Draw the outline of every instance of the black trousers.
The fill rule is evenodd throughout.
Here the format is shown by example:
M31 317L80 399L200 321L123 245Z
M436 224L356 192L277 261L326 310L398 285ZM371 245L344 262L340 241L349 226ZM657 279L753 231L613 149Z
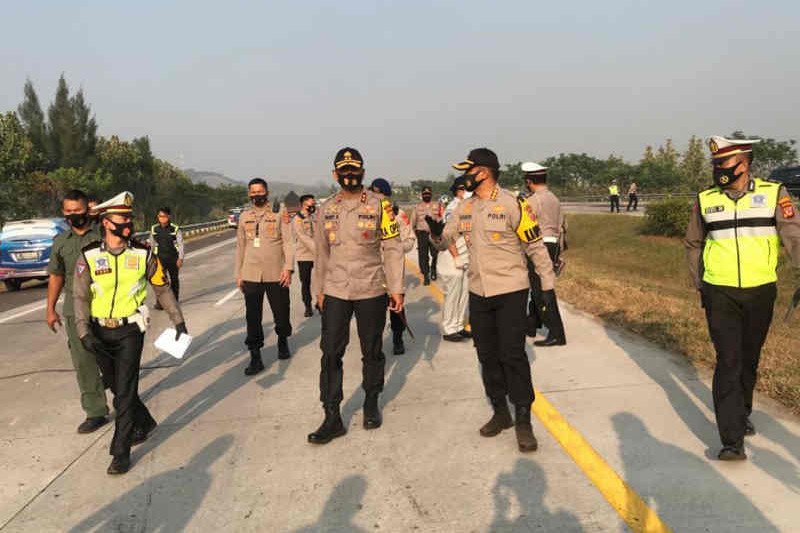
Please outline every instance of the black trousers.
M490 297L481 297L471 292L469 296L469 310L472 332L482 370L482 378L486 394L493 403L504 401L507 395L515 405L530 407L534 400L530 366L525 351L525 309L528 296L528 289Z
M149 428L155 425L155 421L138 395L139 372L144 339L144 335L134 323L119 328L111 329L93 325L93 333L102 342L104 350L100 353L95 354L104 382L114 394L113 404L116 413L114 433L110 448L111 455L125 455L130 453L134 428Z
M563 323L557 303L550 308L546 308L543 302L541 280L536 272L532 262L528 257L527 261L528 265L529 280L531 285L531 297L528 306L528 324L535 326L536 329L543 324L549 329L549 335L558 338L564 338L565 334ZM544 243L553 262L557 261L560 254L560 249L558 243Z
M301 293L303 302L306 308L310 308L312 300L311 289L311 276L314 264L313 261L298 261L299 276L301 284Z
M179 269L177 265L178 256L168 256L170 255L163 256L159 255L159 259L163 267L166 271L169 277L170 283L170 287L177 302L179 299L179 290L180 286L179 275Z
M243 281L242 286L246 307L247 336L245 342L249 350L260 349L264 344L264 333L262 324L263 316L263 303L265 292L272 311L276 334L280 337L289 337L292 333L292 327L290 321L290 308L289 287L283 287L277 282L259 282Z
M609 197L610 201L610 210L612 213L616 209L617 212L620 212L620 208L619 195L612 195Z
M385 326L388 297L384 295L362 300L345 300L326 295L323 303L321 338L320 346L322 351L320 381L320 401L326 405L339 405L343 398L342 384L343 380L343 358L350 339L350 323L353 313L355 315L362 356L362 387L367 394L379 393L383 390L385 357L382 351L382 334Z
M628 195L628 202L627 206L626 211L631 211L631 207L635 212L637 210L638 206L638 195L634 193Z
M426 231L416 230L418 253L418 260L421 271L426 277L437 272L438 250L430 243L430 234Z
M719 433L723 446L738 446L742 444L745 431L745 421L752 411L753 396L761 350L771 323L777 290L774 282L754 288L738 288L704 284L703 291L706 314L710 335L716 351L717 359L712 386L713 399Z

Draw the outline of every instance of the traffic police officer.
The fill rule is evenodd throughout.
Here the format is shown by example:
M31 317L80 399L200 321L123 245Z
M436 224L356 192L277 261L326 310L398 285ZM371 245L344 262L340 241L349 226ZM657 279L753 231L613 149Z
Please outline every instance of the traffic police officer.
M400 209L396 203L392 203L392 210L398 224L400 235L399 237L402 243L403 254L410 252L414 247L416 243L416 239L410 224L410 220L406 213ZM405 348L403 338L403 334L407 328L407 321L404 309L398 313L390 312L390 328L393 334L393 355L401 355L405 353ZM392 196L392 191L391 186L388 181L382 178L377 178L370 184L370 190L378 195L383 200Z
M441 203L432 203L432 189L427 186L422 189L421 197L422 201L416 204L412 221L412 228L415 232L417 238L418 256L419 266L424 278L424 285L429 285L431 280L437 280L437 268L438 252L430 243L430 230L426 218L430 217L437 221L441 221L443 214L443 208Z
M140 398L138 392L139 370L148 315L145 303L148 280L152 286L157 298L167 312L176 329L176 339L187 332L182 312L169 287L167 279L158 259L146 246L133 240L133 225L131 221L133 196L130 192L124 192L95 208L101 213L104 238L83 248L81 256L76 263L74 285L74 307L77 332L84 347L95 355L104 380L114 393L114 406L116 413L115 430L110 449L113 459L107 471L110 475L126 473L130 466L130 447L144 441L157 424Z
M538 446L531 425L531 408L534 398L530 367L525 350L526 305L530 286L524 254L532 259L544 291L553 290L555 278L550 257L542 241L542 235L534 213L525 200L498 186L499 162L495 153L487 148L471 150L466 160L452 166L462 172L466 190L474 193L472 197L463 201L445 224L428 217L433 244L443 251L461 235L469 246L469 315L486 393L494 410L493 418L479 430L481 435L491 437L514 425L519 449L524 452L535 451ZM511 417L507 402L507 395L515 406L515 422Z
M340 415L339 406L343 398L342 385L342 361L349 339L351 316L355 314L362 355L363 371L362 387L366 393L363 424L365 429L379 428L382 422L378 402L379 394L383 390L385 357L382 351L382 333L385 326L387 303L390 311L401 312L403 308L403 289L404 266L402 246L391 203L363 187L364 170L363 159L355 148L343 148L335 155L333 175L341 187L341 191L322 205L318 212L315 255L314 285L322 310L320 396L325 412L325 418L321 426L308 436L308 441L315 444L324 444L347 433Z
M251 354L250 362L245 371L245 375L255 375L265 369L260 353L264 343L264 333L262 324L264 295L266 294L273 315L278 342L278 359L287 359L291 356L287 339L291 335L289 287L294 266L294 238L288 214L277 206L271 210L268 204L268 185L262 178L253 178L248 185L248 193L253 206L241 213L237 230L237 243L235 263L235 273L237 285L244 295L246 308L247 336L245 342Z
M159 209L157 216L158 222L151 227L150 232L149 244L159 259L163 267L169 275L170 285L176 300L179 300L179 271L183 266L184 252L183 234L178 225L171 222L171 209L165 206ZM154 308L161 309L158 303Z
M529 194L527 201L536 215L542 234L542 238L556 271L559 262L562 219L560 201L547 187L547 168L533 162L526 162L521 166ZM542 291L541 281L534 268L532 262L528 261L529 276L531 283L531 300L529 305L528 326L528 335L535 338L539 324L545 324L549 331L546 339L533 342L537 346L553 346L566 344L566 337L556 298L555 291Z
M316 209L316 201L313 195L307 194L300 197L300 208L293 219L296 244L297 261L301 286L301 293L305 309L304 317L313 317L311 290L311 278L314 262L314 219L313 215Z
M756 433L749 419L761 350L771 322L776 294L777 267L781 241L786 248L795 267L800 268L800 220L787 190L779 183L752 177L750 171L753 144L759 140L740 140L714 136L708 141L712 157L714 185L699 193L686 233L685 242L690 273L700 293L717 359L712 388L717 425L723 447L717 456L721 460L745 460L744 437Z
M87 417L77 428L78 433L90 433L107 423L108 410L103 382L94 355L84 348L77 333L73 301L73 286L75 266L83 248L90 244L101 240L101 235L96 226L91 222L88 212L88 198L82 191L72 190L66 194L62 201L62 210L65 218L70 226L69 230L61 233L53 240L48 268L49 276L46 318L48 326L55 332L57 324L62 325L61 318L56 310L56 304L63 289L64 295L63 310L70 353L81 396L81 404Z
M610 211L613 213L615 209L618 214L620 212L619 191L619 187L615 178L608 187L609 193L610 207Z

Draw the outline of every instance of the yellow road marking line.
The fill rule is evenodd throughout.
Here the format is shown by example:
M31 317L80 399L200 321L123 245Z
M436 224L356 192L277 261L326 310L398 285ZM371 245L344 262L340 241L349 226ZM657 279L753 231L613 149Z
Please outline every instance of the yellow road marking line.
M578 430L571 426L566 420L538 389L534 389L536 398L531 410L586 476L595 486L612 507L633 531L652 533L666 533L672 531L647 504L594 449ZM437 285L432 284L427 287L436 301L443 303L444 295ZM421 280L423 276L416 264L406 258L406 264L412 268Z

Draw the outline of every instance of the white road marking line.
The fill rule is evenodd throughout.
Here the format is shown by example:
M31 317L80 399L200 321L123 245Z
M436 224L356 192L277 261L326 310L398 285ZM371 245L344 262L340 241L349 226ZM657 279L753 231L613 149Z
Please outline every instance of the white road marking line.
M0 318L0 324L2 324L21 317L34 312L40 311L46 308L47 302L45 299L40 301L29 304L16 313ZM235 242L237 238L231 238L193 252L191 252L185 255L185 259L196 257L208 253L217 249Z
M235 288L232 290L214 304L214 307L218 307L222 305L228 301L235 296L236 296L236 294L240 292L239 288Z

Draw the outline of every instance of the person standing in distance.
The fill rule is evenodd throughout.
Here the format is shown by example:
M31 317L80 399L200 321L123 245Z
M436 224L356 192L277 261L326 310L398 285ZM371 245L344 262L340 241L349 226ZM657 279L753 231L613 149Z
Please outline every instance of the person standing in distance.
M689 270L706 313L710 336L716 351L716 364L712 385L715 414L722 445L718 458L725 461L746 459L743 438L756 432L749 418L752 411L753 396L761 350L771 323L776 295L777 267L782 242L795 268L795 278L800 284L800 218L785 187L779 183L752 177L750 173L753 145L760 140L742 140L713 136L708 140L712 158L714 185L699 193L687 229L685 240Z
M535 214L542 232L542 240L549 254L555 270L559 260L562 219L560 201L547 187L547 168L533 162L525 162L522 166L529 195L527 201ZM547 325L548 331L546 339L534 341L534 345L544 347L566 345L566 338L563 323L558 306L555 290L543 291L540 277L537 274L532 262L528 259L528 268L531 285L531 300L529 305L528 326L528 336L535 337L539 324Z
M437 269L438 251L430 245L430 231L426 218L430 217L437 221L441 220L443 212L441 204L432 202L432 189L427 186L422 188L421 197L422 201L416 204L412 221L412 228L415 232L417 240L419 266L424 278L424 285L429 285L431 280L437 280Z
M301 293L305 309L304 317L309 317L313 316L311 289L311 279L314 262L315 249L314 240L314 214L316 210L316 201L314 195L307 194L300 197L300 209L294 217L294 232L297 242L297 261L301 286Z
M414 249L416 241L415 235L411 228L409 218L404 211L400 210L398 204L392 204L392 210L399 226L400 238L404 255ZM390 312L390 328L393 334L393 355L401 355L405 353L405 348L403 338L403 333L407 330L405 308L398 313ZM370 190L380 196L381 200L391 198L392 194L391 186L388 181L382 178L377 178L370 184Z
M628 193L628 203L625 211L637 211L638 207L638 186L636 182L632 182L629 186Z
M287 339L291 335L289 287L294 266L294 239L290 222L285 211L273 212L268 203L268 186L263 178L253 178L248 184L248 194L253 206L241 213L237 230L237 243L235 263L236 286L243 292L246 308L247 337L245 343L250 352L250 362L244 371L245 375L255 375L265 369L260 352L264 344L263 317L263 307L265 293L272 311L276 333L278 337L278 359L287 359L291 357Z
M553 290L555 278L550 257L544 245L536 216L526 201L499 187L498 182L500 165L496 154L487 148L479 148L471 151L465 160L452 166L464 173L463 177L466 190L475 194L461 204L446 225L429 217L427 221L431 229L432 243L443 251L459 237L464 237L470 252L469 275L469 316L486 392L494 411L492 418L480 430L481 436L492 437L515 425L518 447L521 452L534 451L539 447L531 426L531 408L534 398L530 366L525 350L526 307L530 287L524 255L530 257L541 280L543 291ZM507 401L509 396L515 407L515 421L511 417Z
M62 199L62 212L70 227L68 231L62 232L54 239L48 266L49 278L47 296L46 319L49 328L56 333L56 324L62 325L61 317L56 310L56 304L63 290L64 300L62 312L65 321L68 344L81 398L81 405L86 414L86 418L78 427L77 431L82 434L91 433L107 423L109 410L107 405L104 385L94 354L87 351L83 346L77 331L73 301L73 286L75 266L83 248L102 239L100 231L91 221L88 214L88 199L81 190L71 190Z
M621 212L620 211L619 194L619 187L615 178L608 187L610 204L610 212L614 212L615 208L617 213Z
M439 266L444 296L444 300L442 308L442 339L451 342L459 342L466 338L471 338L472 334L465 329L466 323L465 319L469 296L468 270L469 266L469 251L465 239L460 236L448 245L447 252L443 252ZM459 206L472 193L467 193L463 177L457 177L451 186L451 191L454 197L452 201L448 203L444 212L444 220L445 224L453 215Z
M177 224L171 222L171 209L165 206L160 208L157 215L157 223L151 227L148 243L158 257L163 267L169 275L171 288L176 300L179 301L179 271L182 267L184 256L184 245L182 232ZM162 309L161 305L157 303L155 309Z
M320 397L326 415L320 427L307 437L312 444L324 444L346 433L339 407L343 398L342 385L343 378L342 361L349 339L351 317L355 314L362 355L362 384L365 394L363 425L365 429L377 429L382 423L378 400L384 384L385 357L382 351L382 335L385 324L387 303L390 311L398 313L403 310L404 261L398 226L390 202L363 188L364 169L362 156L356 149L347 147L338 151L334 159L333 176L342 190L324 203L318 211L315 255L314 285L322 311Z
M95 355L105 383L109 385L114 395L115 430L110 449L113 459L106 472L111 475L122 474L130 469L130 447L146 440L157 424L140 398L138 391L139 373L145 333L148 323L148 312L145 304L148 281L176 329L176 342L187 330L181 310L169 287L167 278L158 258L145 245L133 240L134 231L132 219L133 195L126 191L95 207L102 215L103 240L86 245L75 265L73 299L77 332L84 348Z

